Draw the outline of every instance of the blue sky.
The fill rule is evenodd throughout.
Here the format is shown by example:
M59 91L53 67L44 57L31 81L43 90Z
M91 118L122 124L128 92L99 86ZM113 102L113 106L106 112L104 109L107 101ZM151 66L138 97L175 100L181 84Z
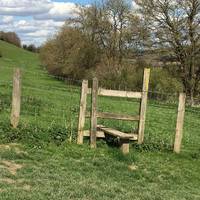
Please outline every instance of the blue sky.
M90 4L94 1L92 0L0 0L0 30L5 31L13 31L17 33L20 37L22 41L22 43L26 44L30 44L32 43L38 46L44 43L48 38L53 36L60 28L64 23L66 18L73 16L77 9L76 4L82 5L82 6Z

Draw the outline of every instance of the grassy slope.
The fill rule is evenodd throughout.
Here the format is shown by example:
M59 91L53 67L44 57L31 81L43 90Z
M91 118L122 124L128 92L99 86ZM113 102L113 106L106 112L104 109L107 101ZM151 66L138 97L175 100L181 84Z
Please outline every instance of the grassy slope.
M46 199L147 199L200 199L200 180L199 176L200 166L200 150L199 115L191 112L186 112L183 153L180 155L176 155L170 152L163 150L166 144L171 144L174 132L176 113L175 107L161 106L150 103L148 109L146 132L146 144L141 152L132 147L130 155L125 157L115 148L109 147L102 142L98 144L98 150L90 150L87 144L82 147L64 142L61 146L56 146L55 143L58 136L63 137L60 133L64 134L65 139L76 135L76 127L78 110L79 94L80 88L68 86L50 77L41 69L37 55L17 48L0 41L0 49L3 53L3 58L0 58L1 108L0 117L1 121L0 134L0 143L8 141L22 142L18 148L27 152L18 152L14 146L10 150L0 146L0 155L1 161L9 160L24 166L18 171L16 175L11 174L4 164L0 163L0 199L18 200L21 199L41 200ZM13 67L20 67L23 72L23 92L22 115L19 130L8 129L10 106L11 86L9 86L12 76ZM113 99L101 98L99 102L100 106L100 110L116 112L136 113L138 109L138 103ZM102 123L128 131L132 128L132 124L112 121L100 121ZM42 143L48 144L49 138L53 138L47 146ZM8 183L8 179L12 179L12 183Z

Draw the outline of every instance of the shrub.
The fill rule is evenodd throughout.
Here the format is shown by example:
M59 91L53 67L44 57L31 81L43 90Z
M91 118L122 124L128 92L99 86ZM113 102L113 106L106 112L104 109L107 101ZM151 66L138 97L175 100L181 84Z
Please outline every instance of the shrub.
M156 68L152 69L151 73L150 86L150 90L159 92L164 93L175 93L183 91L183 87L181 83L176 78L172 77L172 76L166 69L160 68Z
M63 28L54 39L47 41L45 45L41 49L40 56L42 63L47 69L51 74L78 79L83 79L86 75L89 70L94 67L99 60L98 55L98 47L97 49L94 43L93 43L85 36L78 30L73 28Z

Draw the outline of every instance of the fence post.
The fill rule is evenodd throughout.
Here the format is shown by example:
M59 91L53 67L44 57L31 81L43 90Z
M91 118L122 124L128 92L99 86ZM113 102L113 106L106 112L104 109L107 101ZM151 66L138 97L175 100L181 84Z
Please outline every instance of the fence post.
M150 74L150 70L151 69L145 68L144 72L143 83L142 98L140 108L140 118L139 125L138 140L138 144L142 144L144 139L145 124L146 116L147 104L148 94L149 82Z
M77 144L83 144L83 139L84 135L83 134L85 122L86 105L87 101L88 84L88 80L83 80L82 85L81 97L80 104L79 120L78 127L78 133Z
M19 68L18 68L14 70L13 80L13 84L12 101L11 118L11 125L14 127L12 128L17 128L19 122L20 116L21 97L21 72Z
M96 142L97 126L97 104L98 88L98 80L97 78L93 78L92 93L92 103L91 120L91 127L90 140L90 144L91 148L96 148Z
M179 98L179 102L177 118L176 128L176 132L174 144L174 152L176 153L180 153L181 149L181 145L182 141L183 133L184 117L185 113L185 108L186 94L184 93L180 93Z

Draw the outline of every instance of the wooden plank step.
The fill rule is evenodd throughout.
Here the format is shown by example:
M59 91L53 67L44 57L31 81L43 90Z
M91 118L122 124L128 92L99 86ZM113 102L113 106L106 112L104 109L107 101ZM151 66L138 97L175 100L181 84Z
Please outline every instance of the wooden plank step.
M137 136L136 134L132 134L124 133L120 131L110 128L105 127L105 126L100 125L96 126L98 127L98 129L104 132L113 136L118 137L124 139L129 139L133 140L133 139L137 140Z

